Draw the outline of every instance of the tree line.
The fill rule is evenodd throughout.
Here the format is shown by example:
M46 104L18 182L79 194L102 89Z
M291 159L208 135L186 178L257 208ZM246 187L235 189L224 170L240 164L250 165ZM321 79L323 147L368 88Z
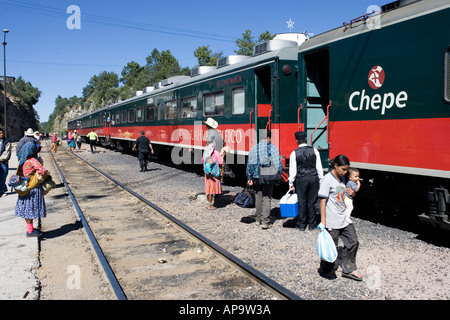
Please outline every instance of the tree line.
M55 100L55 107L53 112L49 117L48 122L41 124L44 130L48 132L53 131L54 124L56 119L63 116L65 113L75 107L85 110L94 110L106 105L114 104L114 103L131 98L135 91L145 88L173 76L184 75L190 76L190 67L181 67L177 59L171 54L170 50L159 51L155 48L147 58L144 66L134 61L128 62L123 68L120 76L114 72L104 71L96 75L92 76L87 85L83 88L81 97L74 96L69 98L65 98L58 96ZM241 38L234 40L237 48L234 52L239 55L244 55L251 56L255 45L275 38L275 34L271 35L269 31L263 33L255 40L250 30L246 29ZM207 44L199 47L193 53L199 63L195 66L216 66L218 59L223 58L223 52L212 52Z

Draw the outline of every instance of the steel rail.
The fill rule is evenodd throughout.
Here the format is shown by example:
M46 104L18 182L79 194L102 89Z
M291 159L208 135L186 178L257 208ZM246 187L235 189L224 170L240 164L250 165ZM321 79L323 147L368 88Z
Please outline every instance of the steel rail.
M84 159L73 153L72 154L101 174L122 188L148 205L157 211L171 221L177 226L209 247L213 251L221 256L227 261L238 267L239 270L246 274L271 292L284 299L289 300L304 300L289 290L268 277L259 271L255 269L232 254L219 246L176 218L146 199L107 174L94 166Z
M48 151L53 159L55 166L65 187L68 192L72 202L79 216L93 248L96 253L98 259L103 269L118 300L127 300L127 298L115 275L95 237L87 221L67 183L64 176L59 167L52 153Z

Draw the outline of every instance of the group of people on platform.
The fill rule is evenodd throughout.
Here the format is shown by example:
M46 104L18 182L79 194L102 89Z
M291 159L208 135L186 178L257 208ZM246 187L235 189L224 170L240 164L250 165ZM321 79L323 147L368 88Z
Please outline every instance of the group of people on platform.
M330 170L325 176L319 152L316 148L307 145L307 136L305 132L298 131L294 136L298 147L291 153L289 163L289 191L296 192L298 200L298 215L296 219L296 226L300 231L314 230L319 226L328 230L336 246L340 237L344 245L341 262L342 270L342 276L358 281L362 281L362 275L357 272L356 257L359 244L355 228L350 218L353 207L352 200L360 186L358 169L350 168L350 160L344 155L339 155L330 161ZM264 157L269 158L269 162L281 175L283 167L279 150L272 142L271 132L267 130L259 130L259 142L249 152L246 170L247 184L255 189L255 215L256 223L264 230L271 228L270 219L271 203L273 191L275 184L261 182L260 173ZM205 123L208 130L208 135L205 152L203 158L203 164L207 156L211 157L218 165L222 166L225 148L222 137L217 130L218 122L209 117ZM221 194L221 179L211 174L205 174L205 191L208 202L207 209L215 209L214 202L215 195ZM335 279L336 263L322 261L318 271L321 276L327 279Z
M25 220L26 224L26 237L40 237L42 234L39 229L34 229L33 220L46 217L46 208L43 190L41 184L37 182L37 178L34 176L40 175L40 179L46 179L49 175L49 171L43 167L43 162L39 155L41 148L40 142L41 136L39 132L29 128L18 142L16 148L16 154L19 164L15 174L21 176L24 180L28 179L22 195L18 195L18 199L15 208L15 215ZM7 191L6 180L9 168L9 162L11 155L11 141L5 137L4 130L0 128L0 160L1 164L0 177L0 197Z
M294 136L298 146L290 155L289 172L289 190L297 194L299 211L296 220L296 227L302 231L316 229L319 224L327 229L337 246L340 237L344 245L341 262L343 276L360 282L363 278L356 270L356 255L359 244L355 228L350 218L352 207L352 199L360 187L358 170L350 167L350 160L344 155L340 155L330 160L330 170L325 176L318 150L307 145L307 133L299 131ZM275 183L261 183L259 174L263 156L267 158L280 174L283 169L279 150L272 142L271 132L267 130L260 130L259 141L249 152L246 170L247 184L256 190L255 208L256 223L264 230L271 228L270 217L272 195ZM38 154L40 150L39 138L31 128L25 132L25 136L17 143L16 151L19 163L17 174L27 177L36 172L44 176L49 174ZM38 237L43 234L33 227L33 220L46 217L46 209L42 188L38 185L23 196L19 195L15 211L16 216L26 219L27 237ZM202 160L203 165L207 160L222 167L227 149L220 133L216 130L219 124L211 117L204 122L208 131L206 147ZM0 128L0 198L7 189L5 183L8 172L8 161L11 155L11 142L5 137L3 129ZM207 199L207 210L217 209L214 204L215 196L222 193L222 180L220 176L205 173L205 192ZM155 154L151 143L143 130L133 146L138 150L141 172L147 171L149 154ZM318 273L323 277L329 279L335 278L336 264L322 261ZM68 132L68 144L70 149L75 148L75 142L81 137L75 132ZM93 130L88 136L92 152L98 137ZM57 139L54 133L51 144L57 144ZM350 171L350 178L346 177Z

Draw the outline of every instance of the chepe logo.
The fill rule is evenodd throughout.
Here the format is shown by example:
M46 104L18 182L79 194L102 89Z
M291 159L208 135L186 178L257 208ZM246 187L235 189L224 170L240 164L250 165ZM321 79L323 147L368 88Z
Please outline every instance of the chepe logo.
M385 115L388 110L395 106L400 109L405 108L407 105L408 95L406 91L401 91L396 94L389 92L380 94L369 91L366 94L366 89L362 89L361 91L355 91L350 94L348 104L351 111L376 111L380 112L382 116ZM381 88L385 81L385 72L383 68L379 66L376 66L370 69L368 77L368 84L372 89L377 90Z
M368 82L370 87L375 90L381 88L385 80L385 73L382 67L379 66L375 66L370 70L368 78Z

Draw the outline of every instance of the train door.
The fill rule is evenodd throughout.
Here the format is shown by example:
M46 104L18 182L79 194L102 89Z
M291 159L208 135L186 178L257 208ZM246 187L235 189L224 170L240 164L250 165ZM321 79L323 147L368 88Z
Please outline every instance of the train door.
M271 129L273 112L272 107L272 73L271 66L267 65L260 68L255 69L255 104L256 108L255 115L255 137L254 144L257 144L259 140L259 130L266 129Z
M329 53L328 49L324 49L304 55L305 77L304 81L305 89L304 91L305 95L303 113L305 117L304 121L308 139L308 144L318 149L319 151L324 169L328 168L329 147L328 138L328 116L330 105L330 94L329 57Z
M105 144L109 146L111 141L111 137L110 133L111 127L111 116L110 112L105 112L104 117L104 126Z

